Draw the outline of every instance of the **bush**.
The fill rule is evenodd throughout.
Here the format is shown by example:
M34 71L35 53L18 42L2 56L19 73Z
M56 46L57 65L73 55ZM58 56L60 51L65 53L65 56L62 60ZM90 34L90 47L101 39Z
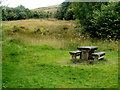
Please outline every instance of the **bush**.
M120 11L120 2L111 2L107 3L99 2L101 3L84 2L80 3L76 2L77 3L73 3L73 7L74 17L79 20L79 24L85 29L81 32L90 34L91 37L103 38L112 39L117 39L119 38L118 35L120 28L119 30L120 24L119 25L120 21L120 15L119 17Z
M67 20L73 20L73 14L72 7L70 2L63 2L61 5L61 6L57 11L55 15L55 18L62 20L64 19Z
M48 12L36 11L29 10L29 9L24 7L24 6L21 5L15 8L13 8L2 6L0 8L2 8L2 19L3 21L10 20L19 20L23 19L36 18L46 18L53 17L53 14Z
M118 9L117 9L120 3L110 3L107 5L103 5L101 6L101 10L97 10L93 11L92 19L90 19L90 21L92 25L88 25L90 26L86 28L86 31L90 33L92 35L90 36L104 38L102 37L110 39L113 38L118 39L118 35L120 28L119 30L120 24L119 25L120 21L120 18L119 13L120 15L120 10Z

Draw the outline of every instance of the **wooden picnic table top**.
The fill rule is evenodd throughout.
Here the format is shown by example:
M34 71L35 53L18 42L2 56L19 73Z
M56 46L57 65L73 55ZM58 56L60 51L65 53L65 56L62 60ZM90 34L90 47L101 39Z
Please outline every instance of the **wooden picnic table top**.
M83 50L97 50L98 48L98 46L81 46L76 49Z

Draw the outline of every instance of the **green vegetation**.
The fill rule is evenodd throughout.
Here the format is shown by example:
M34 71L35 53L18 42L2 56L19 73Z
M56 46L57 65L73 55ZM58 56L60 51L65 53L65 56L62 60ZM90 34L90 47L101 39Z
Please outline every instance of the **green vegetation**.
M55 18L62 20L64 19L67 20L73 20L74 19L73 16L74 15L72 9L71 3L69 2L63 2L61 5L61 7L59 7L55 15Z
M3 21L8 20L14 20L27 19L31 17L32 16L30 10L21 5L15 8L13 8L2 6L1 5L2 9L2 19Z
M54 6L43 7L35 9L32 9L32 11L39 11L46 12L47 9L49 13L50 12L57 12L55 11L61 6L59 5L52 5ZM51 11L51 10L52 10L53 11Z
M93 39L93 37L100 38L114 39L117 40L119 39L119 35L118 34L120 30L119 28L120 26L119 21L120 23L120 2L63 2L62 4L54 6L39 8L31 10L28 9L21 5L15 8L6 7L2 6L2 14L3 18L2 19L3 21L10 20L16 20L36 18L37 19L44 18L56 18L60 20L76 20L77 24L78 22L78 27L82 27L83 30L82 31L80 30L78 31L87 34L89 34Z
M2 34L3 39L1 41L3 47L2 58L2 66L3 71L2 82L2 87L5 88L118 88L118 78L119 80L118 73L118 46L119 38L118 36L120 24L119 25L120 19L120 2L64 2L60 5L40 8L34 9L35 10L30 10L21 5L15 8L1 6L2 10L2 16L3 24L2 28L3 36ZM105 58L97 63L90 64L88 63L76 63L71 60L71 56L68 52L76 50L78 46L97 46L100 48L95 52L102 51L106 51Z
M15 21L3 22L3 42L2 40L3 46L3 75L2 80L3 78L3 82L2 84L3 88L117 88L118 86L118 41L110 40L105 40L91 39L88 35L80 33L81 28L76 28L75 22L73 21L58 20L50 19L46 20L42 19L32 19L30 20L23 20ZM103 61L99 61L99 63L92 64L80 63L76 63L76 64L71 61L71 56L69 55L69 51L75 50L79 46L85 46L83 45L90 46L96 46L100 47L98 51L106 51L105 59Z
M73 3L69 2L63 2L61 6L58 10L55 17L58 19L63 20L63 19L68 20L72 20L76 19L77 22L79 26L83 28L82 33L86 33L90 35L93 39L93 37L101 38L114 39L118 39L119 37L118 32L119 34L120 28L119 30L120 24L119 25L120 19L120 2L71 2Z
M49 12L38 11L30 10L29 9L24 7L24 6L21 5L15 8L12 8L4 6L1 6L2 10L2 19L3 21L12 20L19 20L23 19L36 18L48 18L52 17L53 14Z
M120 25L118 23L120 20L120 15L119 17L120 10L118 9L120 5L119 6L120 2L112 2L110 3L73 3L73 7L75 7L73 11L76 18L80 20L79 21L81 25L84 29L84 31L82 32L86 33L86 32L90 34L93 37L104 38L111 39L115 38L113 39L118 39L119 28L117 27L120 27ZM80 10L80 12L77 11Z

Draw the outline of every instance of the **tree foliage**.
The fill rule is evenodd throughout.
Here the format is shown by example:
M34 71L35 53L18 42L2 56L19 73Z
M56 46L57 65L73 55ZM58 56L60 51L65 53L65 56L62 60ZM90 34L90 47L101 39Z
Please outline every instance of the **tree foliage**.
M94 10L93 14L92 15L93 18L88 21L90 21L92 25L90 27L90 24L87 30L86 28L87 32L89 29L90 34L93 36L101 37L110 38L118 38L118 34L120 30L120 15L119 17L120 13L120 3L114 2L115 3L110 3L107 5L101 5L101 9L99 10Z
M61 6L57 11L55 15L55 18L63 20L63 19L68 20L73 20L73 16L72 7L70 2L63 2L61 5Z
M48 12L48 13L38 11L34 11L30 10L29 9L24 7L24 6L21 5L15 8L13 8L2 6L2 19L3 21L8 20L18 20L32 18L48 18L52 16L52 14Z
M58 10L56 14L56 18L59 19L64 20L62 19L69 20L77 19L78 22L79 20L79 25L84 28L83 33L89 33L91 37L105 38L109 38L109 39L113 38L118 39L118 34L120 30L120 23L119 25L120 21L120 2L63 2L61 6Z

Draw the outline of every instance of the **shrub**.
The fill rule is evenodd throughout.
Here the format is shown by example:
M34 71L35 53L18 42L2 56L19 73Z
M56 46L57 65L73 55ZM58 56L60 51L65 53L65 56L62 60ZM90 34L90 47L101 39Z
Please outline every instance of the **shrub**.
M104 37L105 38L109 38L109 39L113 38L118 39L118 36L120 24L119 25L120 21L120 15L119 17L120 10L117 9L120 3L110 3L107 5L103 5L101 6L101 10L97 10L93 11L93 13L92 17L93 17L90 21L92 25L88 25L90 26L86 28L86 31L90 33L92 37L93 36L102 38Z
M118 39L118 36L120 24L119 25L120 21L120 15L119 17L120 11L120 2L108 2L110 3L106 2L107 3L103 2L98 3L96 2L97 3L89 2L80 2L82 3L75 2L77 3L73 3L73 6L74 18L79 20L79 24L85 29L81 32L90 34L91 37L103 38L112 39L110 38Z

